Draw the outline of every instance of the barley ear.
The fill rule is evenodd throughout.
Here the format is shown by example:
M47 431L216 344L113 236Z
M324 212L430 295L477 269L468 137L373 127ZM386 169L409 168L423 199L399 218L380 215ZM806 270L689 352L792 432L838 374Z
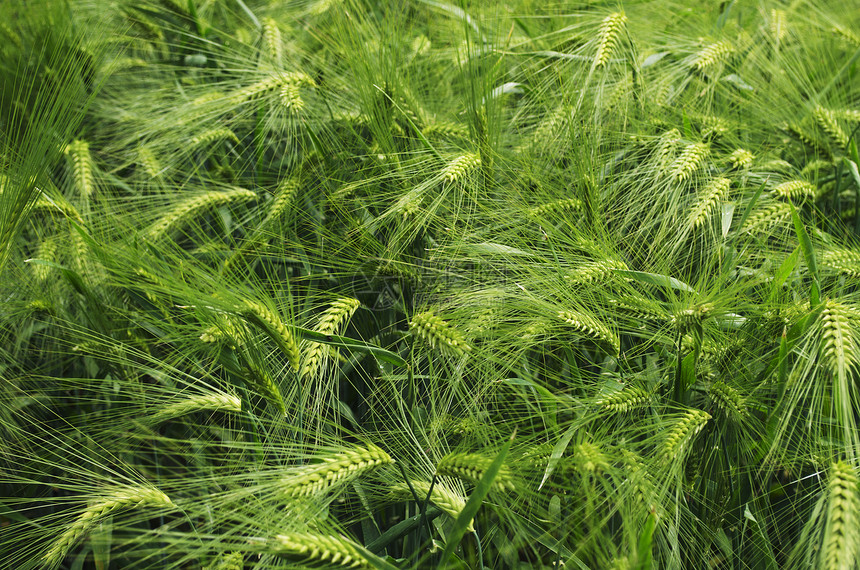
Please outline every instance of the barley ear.
M464 339L461 333L431 311L415 314L409 324L412 333L426 342L433 348L438 348L441 352L456 356L462 356L471 351L471 347Z
M273 62L276 63L283 61L283 51L280 30L276 21L268 16L261 19L262 29L262 41L265 55Z
M276 554L281 557L300 562L305 566L320 567L362 569L372 570L377 567L368 559L370 553L363 553L361 547L347 538L340 536L331 536L309 533L290 533L277 535L272 545Z
M824 570L838 570L856 568L860 558L860 506L860 486L858 486L858 477L854 469L842 460L831 465L827 489L827 519L818 567Z
M276 313L261 303L247 300L239 307L238 312L251 324L259 328L277 344L295 372L299 370L300 354L298 345L293 334Z
M603 21L598 32L598 45L593 64L594 68L600 68L605 66L613 56L618 44L619 37L623 31L628 19L622 11L608 15Z
M93 195L95 190L95 184L93 172L93 160L90 152L88 142L81 140L74 140L66 149L66 153L69 158L75 186L80 196L87 198Z
M442 458L437 464L436 471L437 475L445 475L454 477L477 484L493 462L493 459L479 454L467 453L451 453ZM516 491L512 471L503 464L493 482L493 488L499 491Z
M337 334L358 308L361 304L357 299L347 298L342 298L335 301L323 314L314 330L324 334ZM328 348L319 343L310 342L304 352L304 361L301 371L301 377L313 377L319 372L323 358Z
M690 444L711 418L710 414L700 410L694 409L690 409L683 417L676 421L669 431L662 448L661 452L661 456L664 461L670 461L682 457L688 448Z
M242 188L234 188L227 191L211 191L181 202L175 206L160 220L151 226L147 232L147 236L154 241L164 238L172 231L186 224L199 213L211 208L237 202L244 202L256 199L257 195L253 192Z
M321 457L322 462L294 469L281 479L281 487L286 495L294 498L311 496L324 493L334 486L350 481L369 471L394 462L392 458L383 450L373 445L368 445L337 454Z

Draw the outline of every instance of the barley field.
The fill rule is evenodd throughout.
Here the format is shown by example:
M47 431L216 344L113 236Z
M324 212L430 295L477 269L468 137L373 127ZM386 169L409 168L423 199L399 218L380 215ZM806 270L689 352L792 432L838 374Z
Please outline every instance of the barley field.
M4 0L0 10L0 570L230 570L299 568L860 570L860 13L855 0L568 0L545 3L528 0L74 0L42 2Z

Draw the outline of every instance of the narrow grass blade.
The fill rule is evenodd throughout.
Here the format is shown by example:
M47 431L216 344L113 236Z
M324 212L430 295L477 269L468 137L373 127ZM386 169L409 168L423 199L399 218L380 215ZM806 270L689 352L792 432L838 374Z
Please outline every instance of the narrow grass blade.
M654 285L660 287L670 288L686 292L695 293L695 291L692 287L677 279L669 276L639 271L627 270L615 270L614 272L619 275L625 277L647 284Z
M295 333L304 338L318 343L336 346L352 351L359 351L368 352L383 361L398 367L408 367L407 362L400 356L392 352L377 346L369 344L359 340L333 335L325 334L301 327L293 326Z
M817 264L812 242L793 204L790 203L791 214L795 230L809 271L813 280L810 292L810 306L814 307L819 304L820 296L820 283L818 275Z

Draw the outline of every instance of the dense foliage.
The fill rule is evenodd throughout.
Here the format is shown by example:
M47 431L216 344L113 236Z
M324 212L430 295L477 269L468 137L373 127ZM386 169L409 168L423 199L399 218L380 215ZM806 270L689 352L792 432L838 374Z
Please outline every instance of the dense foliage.
M0 290L0 566L7 568L259 569L297 567L414 568L860 568L860 171L860 12L851 0L535 2L184 0L29 2L0 2Z

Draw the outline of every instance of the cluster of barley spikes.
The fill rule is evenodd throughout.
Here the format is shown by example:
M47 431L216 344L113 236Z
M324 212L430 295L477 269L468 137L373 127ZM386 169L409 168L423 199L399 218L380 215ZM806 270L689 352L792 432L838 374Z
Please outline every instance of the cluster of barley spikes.
M0 568L22 569L517 568L637 569L860 568L860 155L860 12L851 0L797 0L560 2L300 0L139 0L43 2L4 0L0 10Z

